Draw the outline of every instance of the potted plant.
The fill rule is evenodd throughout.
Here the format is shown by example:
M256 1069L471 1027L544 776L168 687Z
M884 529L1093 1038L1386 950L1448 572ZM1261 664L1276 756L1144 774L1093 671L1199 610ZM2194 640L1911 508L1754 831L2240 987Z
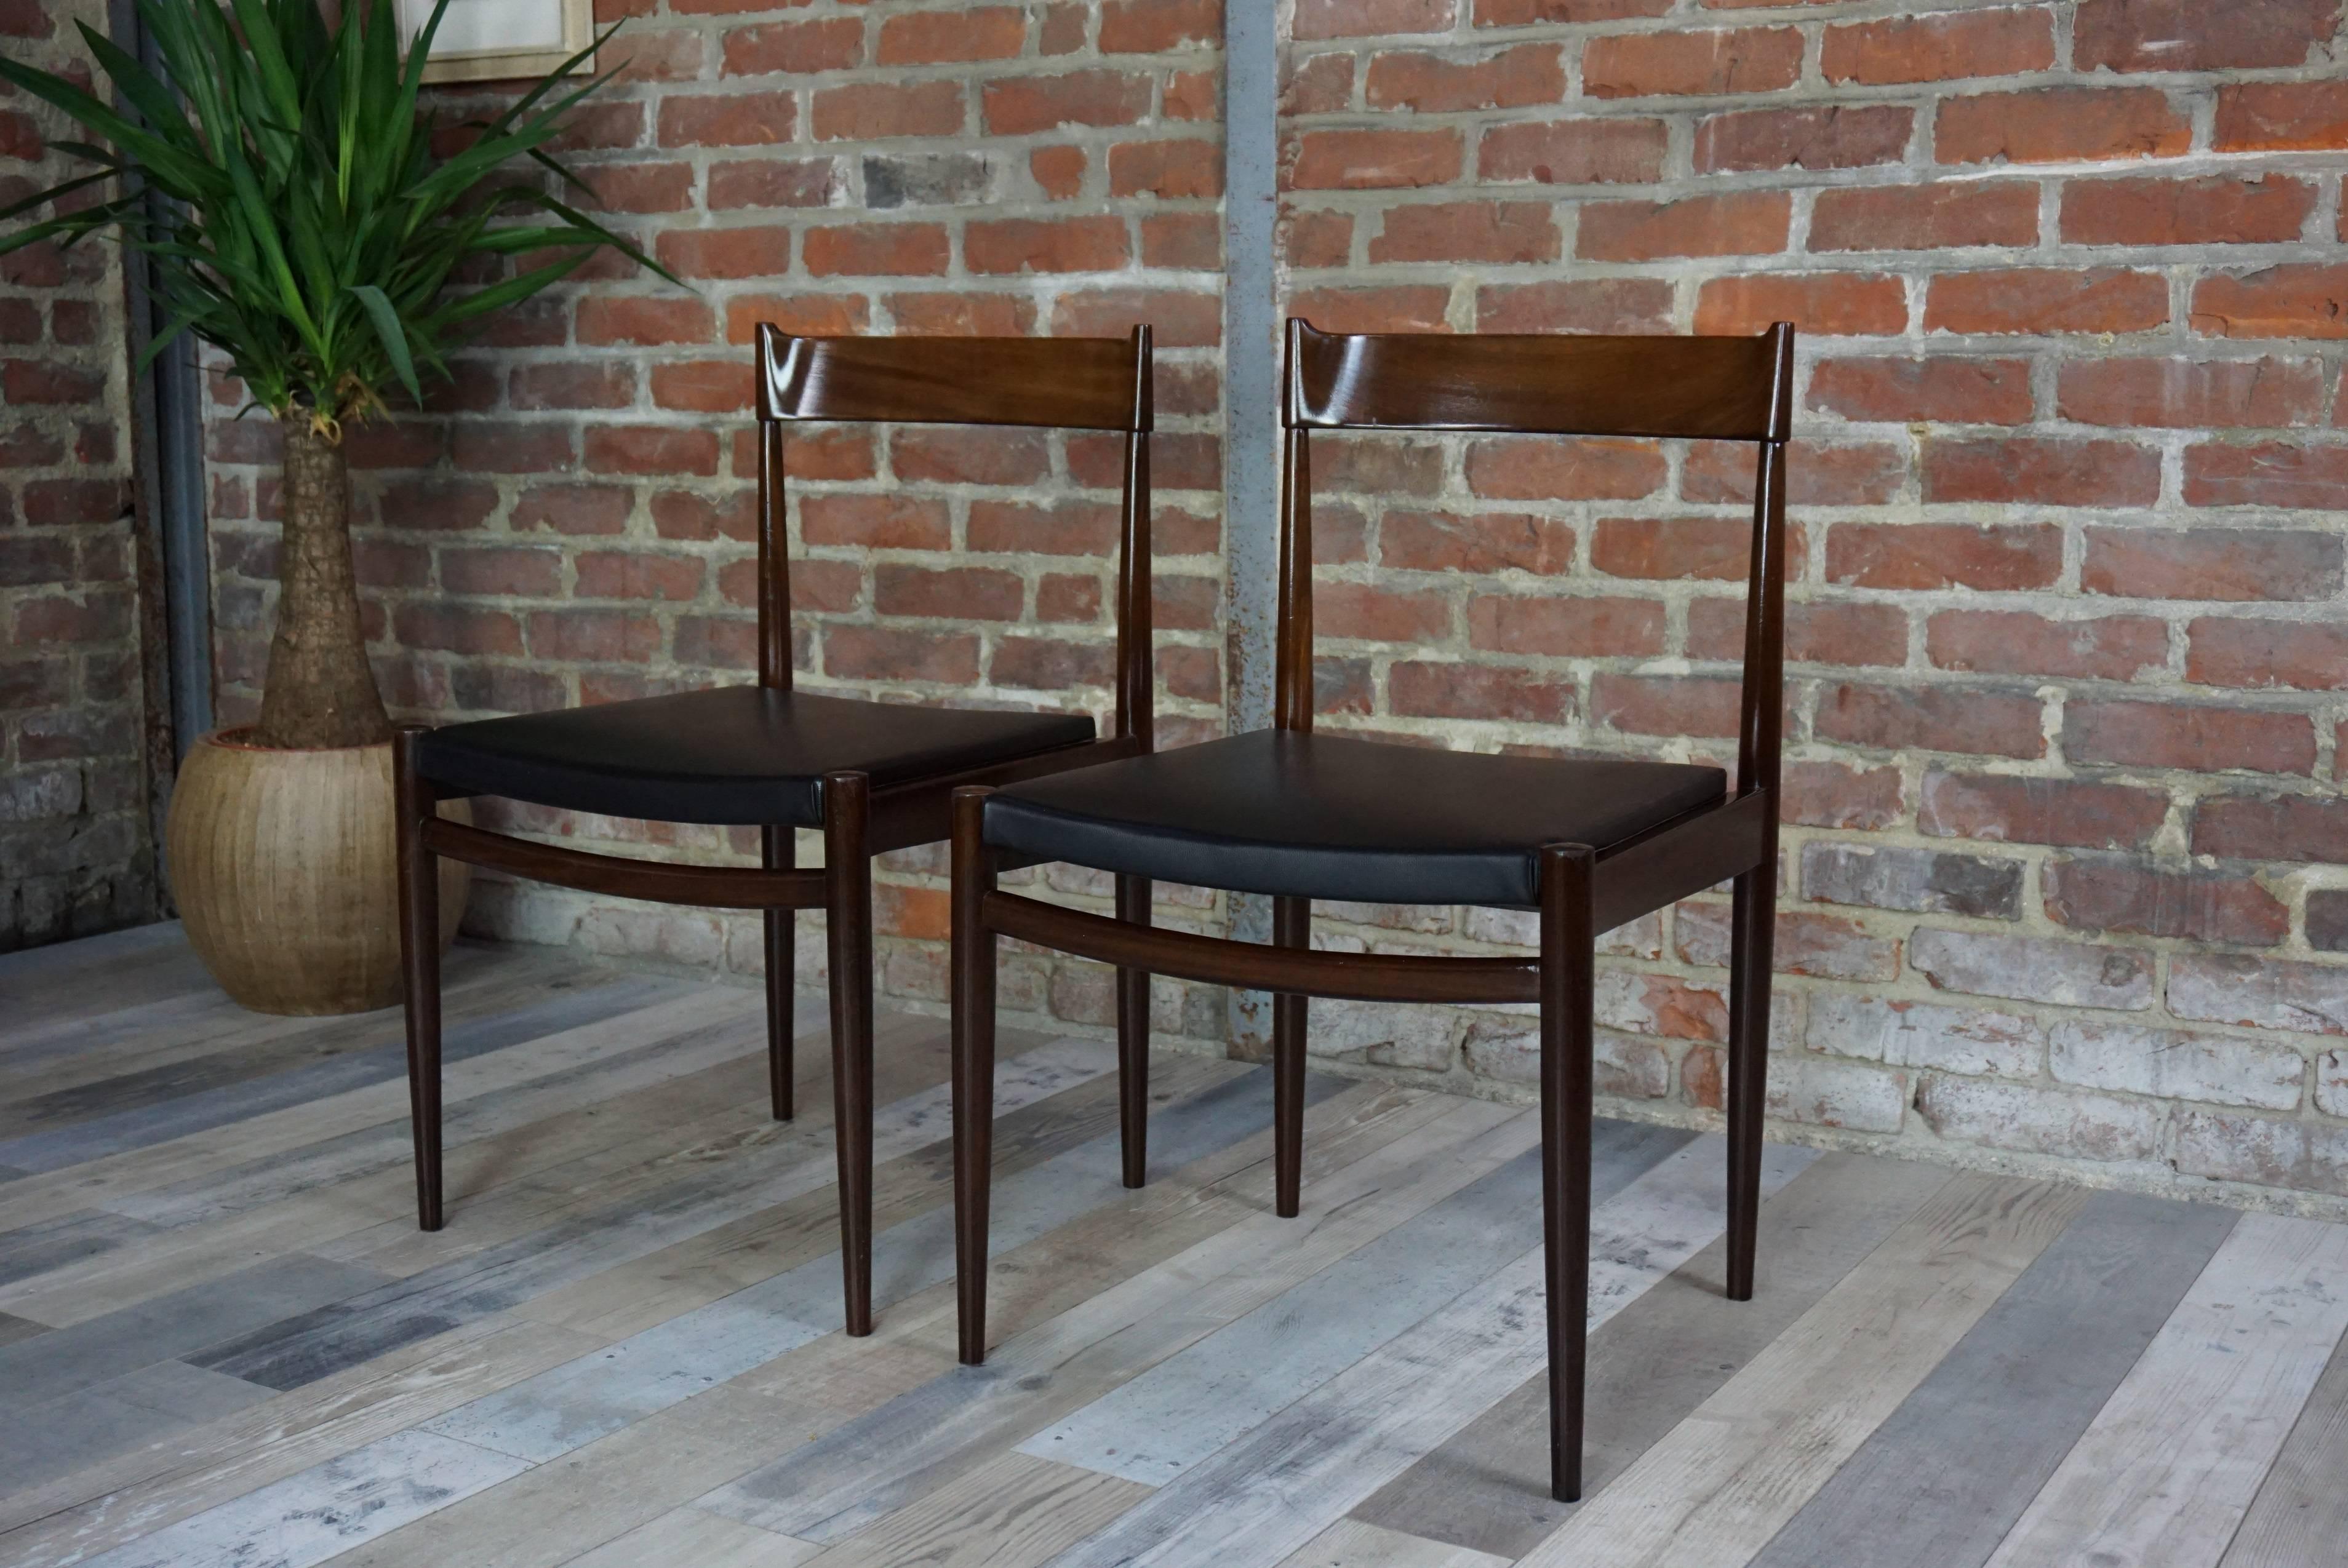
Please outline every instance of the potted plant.
M0 79L57 108L107 146L56 142L94 169L0 211L0 222L52 210L0 239L0 254L48 238L66 245L108 228L150 261L167 325L147 354L187 331L227 355L255 411L276 419L284 441L278 610L258 723L207 737L192 748L176 786L167 833L171 886L193 946L229 993L247 1007L283 1013L344 1012L389 1005L398 992L389 722L366 655L351 547L345 434L400 394L420 401L424 376L448 374L445 353L492 313L548 287L605 245L668 277L654 261L547 190L579 183L546 149L571 111L611 79L580 74L591 46L523 93L444 158L433 152L434 122L417 103L424 61L449 0L442 0L404 55L390 0L359 0L331 21L315 0L143 0L139 8L160 55L156 73L87 26L82 36L130 115L59 77L0 57Z

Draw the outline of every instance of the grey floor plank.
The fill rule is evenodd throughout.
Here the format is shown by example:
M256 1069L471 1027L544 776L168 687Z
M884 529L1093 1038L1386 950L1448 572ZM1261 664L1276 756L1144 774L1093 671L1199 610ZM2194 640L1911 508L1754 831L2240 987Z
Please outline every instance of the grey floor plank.
M1201 1460L1540 1243L1541 1233L1540 1156L1530 1150L1306 1281L1020 1444L1025 1452L1158 1486ZM1593 1134L1593 1202L1601 1202L1695 1137L1690 1131L1608 1121L1598 1123Z
M145 1221L101 1210L91 1210L0 1234L0 1286L9 1285L115 1250L123 1245L155 1234L161 1228Z
M0 1490L14 1492L35 1487L132 1447L268 1399L274 1391L176 1361L164 1361L36 1407L0 1426Z
M36 1172L53 1171L194 1133L399 1077L405 1073L405 1048L397 1013L383 1014L376 1044L321 1061L199 1090L51 1129L0 1140L0 1163ZM686 982L649 977L629 977L579 988L506 1013L452 1024L444 1034L444 1061L461 1061L683 994Z
M0 1408L17 1411L163 1360L186 1358L262 1327L383 1286L386 1279L376 1270L297 1254L273 1258L246 1269L0 1348Z
M2333 1352L2218 1568L2301 1568L2348 1557L2348 1336L2343 1337Z
M1987 1560L2196 1281L2240 1217L2232 1211L2127 1194L2098 1193L1893 1413L1754 1560L1753 1568L1819 1568L1852 1563L1929 1563L1939 1568L1977 1568Z
M48 1326L28 1318L0 1312L0 1348L51 1331Z
M1797 1176L1761 1211L1756 1298L1740 1304L1724 1296L1725 1240L1715 1241L1639 1303L1598 1328L1591 1341L1584 1467L1586 1496L1595 1493L1776 1338L1948 1180L1944 1170L1846 1153L1826 1156ZM1576 1508L1547 1495L1549 1385L1545 1372L1528 1379L1495 1407L1354 1509L1355 1519L1513 1560L1554 1531Z

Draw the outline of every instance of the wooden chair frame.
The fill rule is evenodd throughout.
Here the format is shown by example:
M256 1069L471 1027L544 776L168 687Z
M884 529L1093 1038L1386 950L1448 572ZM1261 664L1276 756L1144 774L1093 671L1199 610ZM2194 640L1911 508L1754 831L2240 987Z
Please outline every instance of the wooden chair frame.
M860 771L822 776L824 866L798 868L793 825L763 824L761 869L664 864L590 853L493 833L438 815L438 803L473 792L437 784L422 773L415 743L424 728L404 728L396 740L396 818L409 1072L420 1226L430 1232L443 1225L438 857L448 856L535 881L665 904L764 911L769 1078L774 1117L794 1116L792 1012L795 984L794 911L824 909L829 940L830 1025L847 1333L870 1332L873 968L870 860L876 855L946 837L954 788L1004 784L1148 752L1153 735L1150 578L1150 436L1153 425L1152 330L1138 325L1128 339L822 338L791 336L761 323L757 339L758 462L758 684L786 691L793 685L785 466L786 426L808 422L935 424L1108 430L1125 435L1123 497L1116 594L1116 708L1112 734L986 767L875 788ZM1132 976L1117 988L1121 1061L1147 1061L1147 975ZM1120 883L1119 909L1134 894Z
M1793 327L1781 323L1758 338L1328 335L1292 319L1287 338L1276 661L1276 725L1301 732L1313 724L1310 433L1316 430L1426 430L1725 439L1755 443L1757 464L1735 784L1721 802L1615 846L1555 843L1540 847L1540 949L1533 958L1415 957L1310 950L1310 899L1277 897L1270 946L1152 929L1120 903L1114 920L999 891L997 873L1018 859L984 843L985 786L954 791L953 840L954 1127L961 1359L983 1360L997 938L1004 936L1118 966L1122 984L1141 987L1149 972L1272 993L1276 1213L1300 1211L1307 998L1422 1002L1538 1002L1540 1011L1540 1090L1551 1405L1551 1491L1561 1501L1580 1497L1590 1216L1595 941L1602 932L1726 880L1734 885L1727 1096L1727 1296L1749 1300L1754 1287L1777 844L1782 712L1786 448L1790 435ZM1128 1186L1141 1183L1138 1122L1145 1089L1121 1036Z

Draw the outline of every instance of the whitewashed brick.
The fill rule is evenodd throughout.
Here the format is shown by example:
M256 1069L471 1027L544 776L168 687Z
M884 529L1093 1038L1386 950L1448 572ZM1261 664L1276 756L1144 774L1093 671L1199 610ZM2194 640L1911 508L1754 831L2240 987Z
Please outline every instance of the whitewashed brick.
M2348 1117L2348 1052L2334 1050L2324 1053L2318 1059L2314 1093L2316 1108L2326 1115Z
M1456 1014L1433 1009L1316 999L1309 1004L1308 1047L1311 1055L1365 1064L1446 1071L1452 1064L1458 1027Z
M2107 1095L2058 1091L1980 1079L1934 1077L1926 1081L1917 1098L1918 1110L1941 1137L2004 1149L2103 1162L2147 1160L2156 1155L2164 1107Z
M1929 1003L1823 993L1811 997L1807 1042L1810 1050L1887 1063L1974 1075L2035 1076L2044 1061L2045 1035L2035 1020L2017 1014Z
M1938 989L2058 1005L2135 1010L2149 1008L2153 1001L2152 955L2141 950L1971 931L1925 927L1913 934L1909 962Z
M2338 1195L2348 1194L2348 1128L2239 1113L2185 1110L2178 1114L2172 1162L2181 1173Z
M1837 979L1888 981L1897 978L1900 945L1897 938L1876 936L1849 918L1804 910L1787 910L1780 907L1776 918L1773 943L1773 967L1779 972ZM1674 934L1681 958L1691 964L1725 968L1731 958L1731 906L1709 901L1682 903L1674 916Z
M1767 1114L1780 1119L1861 1132L1897 1132L1902 1124L1908 1096L1908 1074L1837 1060L1793 1053L1773 1053L1768 1061Z
M2335 1036L2348 1034L2348 968L2300 961L2224 954L2181 954L2172 959L2168 991L2169 1010L2179 1017L2215 1022Z
M2306 1061L2291 1048L2234 1038L2146 1028L2133 1024L2065 1020L2051 1030L2050 1069L2054 1078L2074 1084L2163 1097L2276 1110L2292 1109L2300 1103Z
M1596 1032L1593 1081L1599 1093L1632 1098L1661 1098L1668 1091L1670 1070L1668 1058L1660 1045L1606 1029ZM1468 1030L1465 1046L1466 1063L1476 1074L1506 1082L1539 1083L1540 1064L1539 1030L1512 1017L1479 1018Z

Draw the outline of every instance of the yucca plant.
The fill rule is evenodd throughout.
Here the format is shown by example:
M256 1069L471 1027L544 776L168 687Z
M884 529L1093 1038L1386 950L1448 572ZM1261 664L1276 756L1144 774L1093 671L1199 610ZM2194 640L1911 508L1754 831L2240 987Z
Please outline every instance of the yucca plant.
M461 149L436 158L434 118L419 109L420 74L448 0L440 0L404 58L390 0L355 0L332 21L314 0L139 0L138 8L160 50L159 74L85 25L87 46L133 113L127 117L61 77L0 57L0 78L61 110L104 145L54 142L92 169L0 211L0 224L50 208L52 215L0 236L0 254L48 238L67 245L109 228L149 260L167 323L147 354L187 331L226 354L255 408L278 419L285 440L279 606L254 744L312 749L386 741L390 727L365 654L348 530L349 494L344 434L398 394L420 401L426 376L448 374L447 354L490 314L555 282L606 245L669 277L637 250L548 190L581 182L545 149L572 111L612 79L581 73L593 48L580 52L472 132Z

